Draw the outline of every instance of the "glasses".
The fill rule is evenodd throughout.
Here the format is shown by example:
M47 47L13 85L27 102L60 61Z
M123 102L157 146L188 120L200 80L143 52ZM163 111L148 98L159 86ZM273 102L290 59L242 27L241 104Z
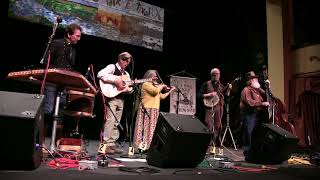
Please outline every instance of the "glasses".
M221 74L220 73L212 73L212 76L216 76Z

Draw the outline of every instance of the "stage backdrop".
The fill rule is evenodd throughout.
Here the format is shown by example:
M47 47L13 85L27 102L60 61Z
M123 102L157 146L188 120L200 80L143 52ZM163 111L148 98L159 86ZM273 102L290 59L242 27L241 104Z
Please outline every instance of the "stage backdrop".
M8 16L10 17L32 22L51 26L56 20L57 16L62 18L62 26L72 23L78 23L83 29L83 33L89 35L105 38L111 40L118 41L155 50L162 51L163 47L163 36L164 14L164 9L159 7L155 6L136 0L54 0L10 0L9 5Z
M170 86L175 86L177 89L177 91L170 94L170 113L174 113L190 115L194 115L196 112L196 80L195 78L176 76L171 76L170 81ZM178 103L178 108L177 106Z

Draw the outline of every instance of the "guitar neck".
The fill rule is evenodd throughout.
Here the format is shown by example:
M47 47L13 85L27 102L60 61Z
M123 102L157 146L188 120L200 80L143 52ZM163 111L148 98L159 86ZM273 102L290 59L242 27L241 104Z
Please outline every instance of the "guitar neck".
M149 82L153 80L152 78L147 78L149 79L145 79L135 80L135 83L140 83Z
M150 82L154 79L151 78L147 78L149 79L144 79L134 80L127 82L127 85L138 84L146 82Z

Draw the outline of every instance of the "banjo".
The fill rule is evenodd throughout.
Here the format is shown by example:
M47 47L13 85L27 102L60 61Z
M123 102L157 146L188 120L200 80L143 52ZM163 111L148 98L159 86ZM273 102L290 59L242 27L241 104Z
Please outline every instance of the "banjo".
M222 95L221 93L216 93L216 95L215 96L207 97L203 98L203 102L205 106L211 108L215 106L219 103L220 99L220 96L219 95L223 96ZM231 82L228 84L232 84L237 81L241 80L241 77L238 77Z
M203 99L203 102L205 106L211 108L215 106L219 103L220 99L219 94L218 96L218 92L215 96L207 97Z

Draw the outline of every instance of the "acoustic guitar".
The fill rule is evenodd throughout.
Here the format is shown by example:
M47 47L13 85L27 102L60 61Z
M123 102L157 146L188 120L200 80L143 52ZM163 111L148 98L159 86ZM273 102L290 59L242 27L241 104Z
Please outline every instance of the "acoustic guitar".
M106 97L111 98L116 96L120 94L121 93L127 93L132 91L133 90L132 86L135 84L139 84L145 82L149 82L153 81L154 78L144 79L134 80L130 80L129 76L125 75L124 75L117 77L121 79L125 88L119 88L115 85L110 83L106 83L100 79L100 81L99 82L101 91Z

